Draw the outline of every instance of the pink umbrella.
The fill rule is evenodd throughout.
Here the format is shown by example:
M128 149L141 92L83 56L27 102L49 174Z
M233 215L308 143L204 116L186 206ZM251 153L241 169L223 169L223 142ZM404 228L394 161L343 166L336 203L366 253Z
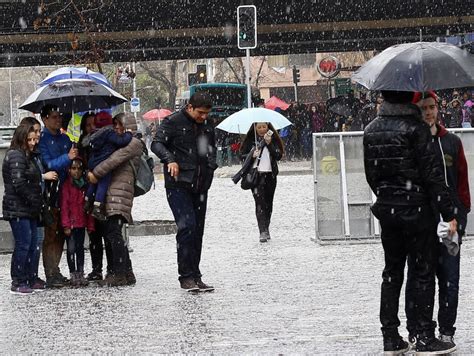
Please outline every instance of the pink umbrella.
M169 110L165 109L154 109L147 112L142 116L144 120L152 121L161 120L173 113Z
M277 108L279 108L284 111L287 110L290 105L285 102L277 97L275 96L273 96L265 102L265 108L272 110L274 110Z

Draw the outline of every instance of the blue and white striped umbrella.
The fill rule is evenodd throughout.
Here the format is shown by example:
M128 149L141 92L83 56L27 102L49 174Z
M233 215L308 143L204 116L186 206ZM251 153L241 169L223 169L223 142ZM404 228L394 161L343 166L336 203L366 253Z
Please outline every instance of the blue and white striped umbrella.
M60 68L50 73L43 81L39 83L39 86L44 86L48 84L62 80L69 79L80 79L91 80L100 84L102 84L110 88L111 84L103 74L90 70L86 67L63 67L65 68Z
M76 79L68 79L54 82L41 87L31 94L19 108L33 112L38 113L44 105L50 104L58 106L59 111L64 112L79 112L100 109L110 108L114 106L129 101L117 92L106 86L90 80Z
M278 130L288 126L292 124L286 117L275 111L259 107L257 108L251 108L243 109L231 115L221 122L216 128L231 133L242 134L246 134L250 128L252 124L262 122L271 123L274 128Z

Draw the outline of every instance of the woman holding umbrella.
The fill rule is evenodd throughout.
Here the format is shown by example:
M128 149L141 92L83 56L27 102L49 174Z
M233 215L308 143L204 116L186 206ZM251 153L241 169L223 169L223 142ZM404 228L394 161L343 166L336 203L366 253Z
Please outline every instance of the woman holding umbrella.
M256 206L256 214L260 235L260 242L266 242L270 239L269 228L272 212L274 195L277 183L278 167L277 161L281 159L284 152L283 142L274 128L271 123L263 122L258 122L251 126L246 135L241 148L241 154L244 159L252 151L253 162L251 167L256 168L258 177L257 181L257 185L252 191Z

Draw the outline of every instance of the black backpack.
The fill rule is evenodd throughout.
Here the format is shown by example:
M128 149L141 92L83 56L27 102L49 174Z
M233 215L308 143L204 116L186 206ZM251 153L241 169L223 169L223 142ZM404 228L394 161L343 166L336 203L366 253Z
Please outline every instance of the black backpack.
M154 175L153 170L154 166L154 162L153 158L148 155L148 151L144 143L142 142L143 146L143 150L140 156L139 163L136 167L132 162L131 165L135 176L134 187L134 197L140 196L148 192L154 184Z

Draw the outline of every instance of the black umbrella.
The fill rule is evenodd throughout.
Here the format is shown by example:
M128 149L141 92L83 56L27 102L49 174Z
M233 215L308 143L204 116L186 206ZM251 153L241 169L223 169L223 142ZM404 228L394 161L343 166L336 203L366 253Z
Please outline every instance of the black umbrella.
M328 100L326 105L327 105L328 110L340 116L347 117L355 115L357 110L357 104L355 99L346 98L346 97L341 96L334 98Z
M59 110L63 112L79 112L89 110L109 108L127 101L125 97L108 87L90 80L76 79L68 79L48 84L38 89L28 97L24 103L18 108L38 113L45 104L52 104L58 106Z
M388 48L364 64L352 75L352 79L371 90L422 91L474 86L474 55L451 44L438 42L417 42L397 45Z

